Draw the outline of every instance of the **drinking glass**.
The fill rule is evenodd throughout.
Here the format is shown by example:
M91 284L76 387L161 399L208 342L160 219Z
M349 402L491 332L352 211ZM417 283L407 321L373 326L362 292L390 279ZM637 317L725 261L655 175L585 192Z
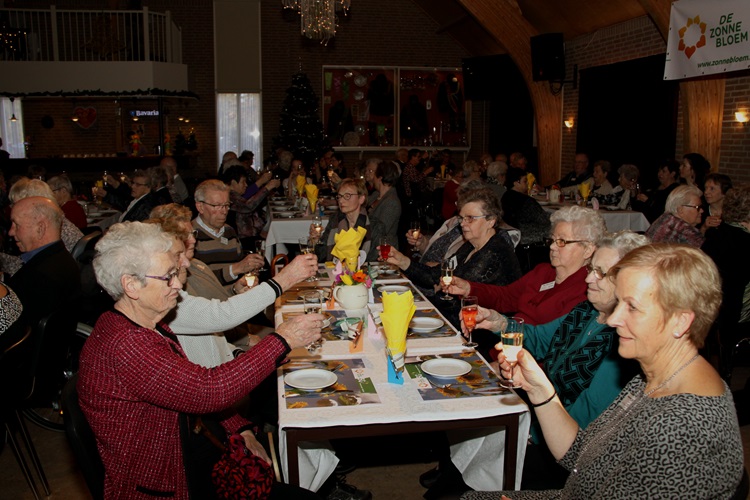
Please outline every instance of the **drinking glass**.
M266 271L268 270L265 265L265 240L257 240L255 243L255 247L256 253L257 253L262 257L264 258L264 266L257 270L258 271Z
M246 284L247 282L247 287L250 288L254 287L258 282L258 276L256 272L250 272L245 274Z
M312 244L313 246L319 242L323 229L322 219L318 214L313 217L312 225L316 235Z
M447 260L443 261L441 269L441 283L447 287L452 283L454 270L452 262L453 261ZM451 295L446 292L439 298L447 301L455 299Z
M418 240L420 233L421 228L420 224L418 220L412 222L410 227L412 233L412 237L416 240ZM419 253L417 245L415 241L415 243L411 250L413 255Z
M303 300L304 314L316 314L321 312L322 308L322 303L323 301L321 292L316 290L307 292L302 295Z
M523 330L524 319L519 317L508 317L506 326L501 332L501 342L504 355L511 366L511 377L506 380L501 380L500 384L506 388L512 388L516 389L522 387L513 381L512 373L514 368L517 363L517 356L523 346L523 339L524 335Z
M476 325L476 318L478 311L478 298L475 296L467 296L461 299L461 318L468 332L467 340L463 344L464 347L469 347L474 348L478 346L478 343L472 341L472 332Z
M391 246L387 238L384 237L380 239L379 246L380 258L383 262L387 260L390 254Z
M307 238L299 238L299 244L301 253L306 255L314 253L314 242ZM311 276L304 281L311 282L317 282L317 276Z

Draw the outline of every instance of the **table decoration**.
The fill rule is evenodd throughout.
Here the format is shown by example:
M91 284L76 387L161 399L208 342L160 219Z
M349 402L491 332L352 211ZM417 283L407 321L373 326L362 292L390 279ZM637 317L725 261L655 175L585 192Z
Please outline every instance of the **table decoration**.
M403 384L402 374L404 365L404 358L406 351L406 341L408 326L416 311L414 303L414 297L411 291L401 293L392 293L386 292L382 293L383 311L380 315L386 339L387 354L389 358L389 382ZM390 371L393 367L394 373Z
M344 266L339 264L337 268L338 273L334 275L333 288L333 296L344 309L362 309L366 307L369 299L369 294L368 290L372 287L373 280L369 273L363 269L351 270L348 266Z
M306 193L307 197L309 203L310 213L315 214L317 205L319 191L318 187L314 184L305 184L304 188Z

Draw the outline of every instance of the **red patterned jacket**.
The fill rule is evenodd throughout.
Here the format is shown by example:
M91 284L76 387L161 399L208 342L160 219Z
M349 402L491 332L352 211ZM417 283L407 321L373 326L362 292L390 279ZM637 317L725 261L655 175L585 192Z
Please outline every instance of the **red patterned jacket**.
M110 311L101 316L81 353L78 386L80 404L95 434L105 470L105 498L141 499L159 496L187 500L188 491L182 455L178 418L179 413L202 414L225 410L246 395L276 368L277 364L289 351L289 347L280 336L273 334L266 337L251 350L228 363L208 369L188 361L177 341L150 329L140 327L118 312ZM235 432L249 422L232 412L222 423L228 432ZM171 332L164 324L159 325L171 336Z

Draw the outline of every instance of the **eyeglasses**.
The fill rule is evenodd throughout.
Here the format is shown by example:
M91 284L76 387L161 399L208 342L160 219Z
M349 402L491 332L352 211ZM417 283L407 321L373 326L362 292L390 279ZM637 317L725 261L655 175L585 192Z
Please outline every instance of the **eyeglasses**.
M358 194L348 193L344 193L342 194L338 194L336 195L336 199L339 200L343 198L344 200L348 201L350 200L352 196L358 196Z
M567 240L560 238L544 238L544 242L546 246L551 246L554 241L556 246L562 248L569 244L574 243L584 243L589 240Z
M150 185L147 183L142 183L134 181L132 181L132 184L138 186L145 186L143 187Z
M460 225L461 224L465 221L469 224L478 219L486 218L489 216L487 215L480 215L460 216L460 215L456 217Z
M229 210L231 205L227 203L228 204L213 204L200 200L198 200L199 202L209 206L216 209L223 210Z
M693 208L699 211L701 211L703 210L701 206L700 205L696 205L684 204L681 206Z
M178 271L174 271L164 276L160 276L146 275L143 277L158 280L166 282L169 287L174 285L175 281L178 277Z
M197 240L198 232L198 230L197 229L193 229L189 234L193 236L193 238Z
M608 273L603 271L599 268L595 267L590 264L587 264L586 268L588 273L594 273L594 275L597 280L601 280L605 278L606 277Z

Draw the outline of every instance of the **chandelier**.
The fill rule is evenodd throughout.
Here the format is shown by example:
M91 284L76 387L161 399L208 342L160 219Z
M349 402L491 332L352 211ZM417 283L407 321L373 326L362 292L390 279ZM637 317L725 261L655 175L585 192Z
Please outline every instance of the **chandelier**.
M337 23L337 12L343 12L346 16L351 4L351 0L281 0L282 6L286 9L294 9L300 14L301 20L301 34L306 37L315 40L321 40L321 43L327 44L329 40L335 36Z

